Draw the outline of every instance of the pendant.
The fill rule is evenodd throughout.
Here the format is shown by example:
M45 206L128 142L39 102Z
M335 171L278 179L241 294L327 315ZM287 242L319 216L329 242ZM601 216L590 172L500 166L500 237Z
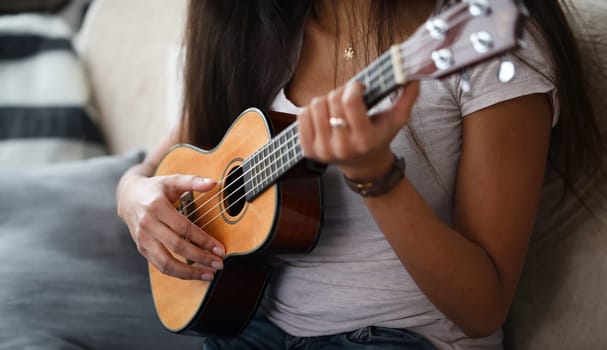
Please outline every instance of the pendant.
M346 61L349 61L353 59L355 54L354 49L353 49L351 44L349 42L348 45L344 51L344 52L343 56Z

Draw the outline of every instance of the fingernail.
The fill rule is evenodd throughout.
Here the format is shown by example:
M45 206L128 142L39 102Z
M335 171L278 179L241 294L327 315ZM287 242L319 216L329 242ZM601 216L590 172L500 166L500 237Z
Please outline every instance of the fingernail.
M214 184L215 182L214 180L207 178L198 177L198 181L205 185L210 184Z
M225 254L224 250L218 247L214 247L213 246L212 251L215 255L217 255L221 257L223 257Z
M211 267L217 270L219 270L223 269L223 264L221 262L217 261L213 261L211 264Z
M203 275L202 273L201 279L207 281L212 281L213 279L213 274L209 273L204 273Z

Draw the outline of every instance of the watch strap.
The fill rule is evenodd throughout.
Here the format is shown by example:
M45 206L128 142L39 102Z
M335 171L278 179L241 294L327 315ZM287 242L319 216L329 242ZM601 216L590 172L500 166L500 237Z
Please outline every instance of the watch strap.
M371 196L379 196L389 192L393 188L404 178L405 172L405 163L404 159L396 156L394 156L394 160L390 169L386 175L378 179L361 181L349 179L345 175L344 178L345 182L350 189L364 197Z

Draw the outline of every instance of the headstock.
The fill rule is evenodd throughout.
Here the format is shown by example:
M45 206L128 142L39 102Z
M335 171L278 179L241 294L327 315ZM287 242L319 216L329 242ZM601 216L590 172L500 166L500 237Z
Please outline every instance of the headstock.
M447 10L431 18L406 41L398 46L402 76L406 77L404 82L414 80L442 78L493 57L499 56L518 47L521 39L526 11L520 0L464 0L446 9ZM499 72L500 80L505 81L512 77L514 73L512 64L504 61L502 65L503 72Z

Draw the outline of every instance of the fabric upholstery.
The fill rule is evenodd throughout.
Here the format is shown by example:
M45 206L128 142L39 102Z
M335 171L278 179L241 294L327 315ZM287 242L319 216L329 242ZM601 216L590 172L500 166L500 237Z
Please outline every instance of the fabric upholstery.
M553 204L559 201L559 186L555 183L546 189L536 231L531 242L526 264L505 330L506 349L524 350L549 349L603 349L607 343L604 330L607 316L605 291L607 287L607 234L605 219L607 215L607 202L604 195L605 183L589 183L587 200L592 213L570 197L559 210L554 210ZM141 146L152 149L167 132L167 118L174 118L168 113L174 86L170 84L176 72L170 66L172 48L180 46L186 0L173 1L155 0L131 0L127 6L121 1L95 0L87 17L79 46L94 87L95 101L101 112L101 124L114 153ZM586 66L589 76L593 77L597 71L607 71L607 3L603 0L571 0L583 20L579 25L578 35L586 56L595 55L601 59L598 66ZM593 79L593 97L599 111L605 100L607 89L604 81ZM607 117L603 111L600 115L602 130L606 130Z
M607 183L596 180L584 184L583 204L574 197L560 198L561 188L558 182L553 182L544 190L541 208L518 290L505 329L505 339L506 349L521 350L550 349L603 349L607 343L607 334L604 330L607 323L607 249ZM590 77L592 98L599 117L600 128L604 136L607 129L607 116L605 110L606 81L595 77L604 77L607 71L607 3L603 0L573 0L579 18L571 18L577 28L576 33L583 52L586 73ZM597 64L591 64L597 58Z
M137 152L126 154L26 169L11 169L0 172L0 305L0 349L198 349L201 339L174 335L163 329L155 314L149 284L145 259L140 256L124 224L116 214L114 193L118 179L127 168L142 160L142 153Z

